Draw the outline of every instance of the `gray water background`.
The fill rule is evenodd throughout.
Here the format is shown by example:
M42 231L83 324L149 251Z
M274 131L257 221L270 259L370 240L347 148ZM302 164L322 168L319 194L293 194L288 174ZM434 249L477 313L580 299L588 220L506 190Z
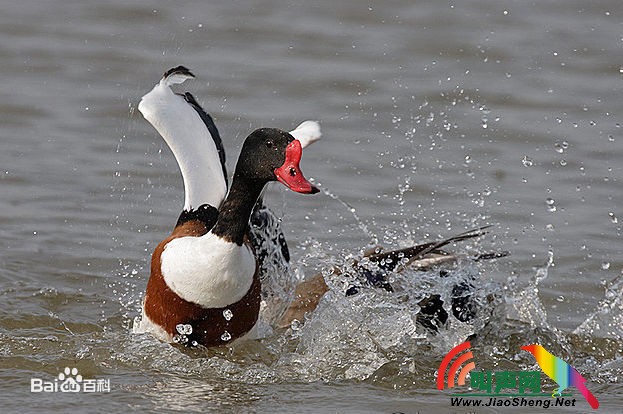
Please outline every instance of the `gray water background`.
M245 1L131 2L111 1L4 1L0 7L0 398L2 412L230 411L246 412L458 412L434 386L434 370L451 345L462 341L462 331L447 333L447 341L390 353L388 366L410 355L419 369L354 377L321 369L303 349L291 351L309 365L306 371L270 352L273 343L287 342L290 334L277 334L266 349L196 356L130 333L147 279L150 252L173 226L183 201L183 189L176 162L160 138L135 108L138 102L168 68L183 63L199 78L185 85L214 117L224 138L230 171L246 134L260 125L289 129L305 119L320 119L325 138L304 152L302 170L324 189L322 194L307 198L274 186L269 193L271 204L282 217L295 264L307 275L373 244L396 247L455 234L479 225L496 224L479 248L509 250L513 254L480 274L486 289L495 284L501 292L537 289L537 320L506 331L508 320L499 317L493 324L501 335L542 332L570 341L562 346L573 361L590 361L584 368L605 412L621 412L621 322L623 133L623 8L620 1L370 1ZM85 377L110 377L113 389L109 395L34 395L29 392L30 377L54 378L66 366L78 366ZM494 357L498 344L494 335L482 343L480 360ZM577 330L592 317L604 317L611 325ZM499 351L497 357L512 362L520 352L517 348ZM365 360L355 343L344 351ZM349 330L340 320L330 321L336 330ZM519 358L521 368L534 367L532 360ZM554 263L545 268L550 250ZM548 277L535 282L544 268ZM279 367L296 374L281 375Z

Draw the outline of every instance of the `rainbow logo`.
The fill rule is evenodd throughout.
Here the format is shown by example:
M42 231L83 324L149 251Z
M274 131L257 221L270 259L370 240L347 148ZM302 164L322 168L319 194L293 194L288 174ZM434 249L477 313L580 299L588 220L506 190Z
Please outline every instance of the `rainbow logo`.
M467 374L475 368L475 363L472 361L473 355L470 349L471 343L468 341L458 345L448 352L442 361L438 369L437 376L437 387L439 390L443 390L445 386L445 375L449 364L447 387L452 389L455 385L455 376L461 367L458 377L457 385L464 385ZM450 365L450 362L458 355L459 355L454 362Z
M538 365L545 374L558 384L559 388L552 394L552 397L559 395L570 386L576 387L593 409L599 408L599 403L595 396L586 388L585 383L586 381L576 369L561 359L548 352L544 347L538 344L531 344L533 345L522 346L521 349L532 353L535 358Z

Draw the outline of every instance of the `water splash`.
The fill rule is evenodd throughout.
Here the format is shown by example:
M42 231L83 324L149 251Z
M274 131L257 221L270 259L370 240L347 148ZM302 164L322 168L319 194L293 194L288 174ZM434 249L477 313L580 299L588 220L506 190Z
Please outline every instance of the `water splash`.
M441 275L439 270L423 272L410 269L390 275L394 293L378 289L366 289L353 296L344 296L344 289L357 280L357 275L349 272L339 275L326 269L324 275L332 290L323 297L317 309L303 320L294 321L288 328L271 330L259 341L234 342L225 348L203 349L180 348L161 343L147 335L134 335L122 349L112 351L115 359L156 370L183 376L194 375L201 377L208 375L245 384L262 384L288 381L301 382L330 381L367 381L394 388L428 388L441 358L455 345L470 337L475 347L485 347L494 364L514 364L518 370L523 369L516 357L519 345L534 342L547 343L552 350L566 356L571 349L592 354L591 349L596 346L606 350L601 358L593 357L574 361L572 354L569 360L582 367L590 380L612 381L617 372L615 345L601 340L621 341L623 333L623 276L611 282L598 308L572 333L562 332L549 323L546 309L541 300L539 288L555 264L555 252L549 251L543 265L534 268L526 284L513 274L505 284L494 283L486 274L495 270L495 266L467 261L460 262ZM472 301L477 311L477 317L465 322L455 318L450 305L453 286L466 280L474 285ZM422 310L418 304L421 299L435 294L445 301L444 308L449 314L448 321L435 332L422 325L419 320ZM346 268L355 260L366 261L358 257L333 257L331 265ZM177 328L181 343L192 327L182 325ZM232 336L223 331L222 341L228 342ZM605 371L590 368L613 365ZM327 254L320 245L315 254Z
M589 335L593 337L610 338L615 339L618 341L623 341L623 276L619 276L608 284L605 290L604 298L599 303L596 310L579 326L572 333L579 335Z
M357 224L358 228L370 239L372 244L378 244L378 238L375 234L371 232L368 226L359 216L357 212L356 208L344 201L338 196L328 189L327 187L320 184L318 187L322 192L325 195L336 201L344 207L352 216Z
M509 308L509 317L518 319L520 321L528 324L532 328L549 326L547 319L547 313L539 297L539 284L547 278L550 267L554 265L554 253L550 249L546 262L543 266L535 268L535 272L531 279L531 282L525 288L518 288L515 280L511 280L511 289L516 292L506 296L506 302Z

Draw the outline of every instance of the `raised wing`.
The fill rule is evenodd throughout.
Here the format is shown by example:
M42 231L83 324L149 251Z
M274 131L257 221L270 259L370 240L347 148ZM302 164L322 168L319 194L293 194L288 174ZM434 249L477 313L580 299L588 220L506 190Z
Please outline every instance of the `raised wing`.
M189 92L183 95L175 94L171 89L172 84L178 84L195 77L186 67L179 66L166 71L161 80L150 92L143 96L138 106L139 110L161 135L175 156L183 177L185 189L184 210L190 212L205 204L218 208L227 194L227 185L224 148L218 131L211 117L201 107Z

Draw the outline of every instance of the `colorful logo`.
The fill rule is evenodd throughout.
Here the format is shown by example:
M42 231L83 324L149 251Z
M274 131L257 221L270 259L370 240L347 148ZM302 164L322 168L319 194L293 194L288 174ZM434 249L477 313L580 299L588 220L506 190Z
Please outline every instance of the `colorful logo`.
M440 391L444 389L445 381L445 376L446 370L452 359L464 351L468 351L458 357L450 367L448 374L448 379L447 384L448 388L454 388L454 379L459 368L468 361L471 361L461 368L458 377L458 385L465 385L465 380L468 373L475 368L475 363L470 360L474 357L470 349L471 343L467 341L454 347L444 358L438 370L437 377L437 387Z
M570 386L577 388L593 409L599 408L599 402L591 392L584 386L586 381L576 369L561 359L548 352L544 347L538 344L531 344L533 345L522 346L521 349L532 353L542 371L550 378L557 383L559 387L551 396L561 395L564 390Z
M532 353L542 371L559 386L553 393L541 391L541 371L483 371L475 370L475 365L470 347L470 342L465 342L453 348L443 359L438 369L436 381L438 390L443 390L446 386L450 389L455 387L455 381L460 386L465 385L468 373L470 392L451 395L451 406L474 407L541 407L547 409L551 406L567 407L575 407L576 401L570 393L562 394L570 385L578 389L593 409L597 409L599 405L598 401L585 386L586 381L575 368L550 353L540 345L534 344L521 347L521 349Z

